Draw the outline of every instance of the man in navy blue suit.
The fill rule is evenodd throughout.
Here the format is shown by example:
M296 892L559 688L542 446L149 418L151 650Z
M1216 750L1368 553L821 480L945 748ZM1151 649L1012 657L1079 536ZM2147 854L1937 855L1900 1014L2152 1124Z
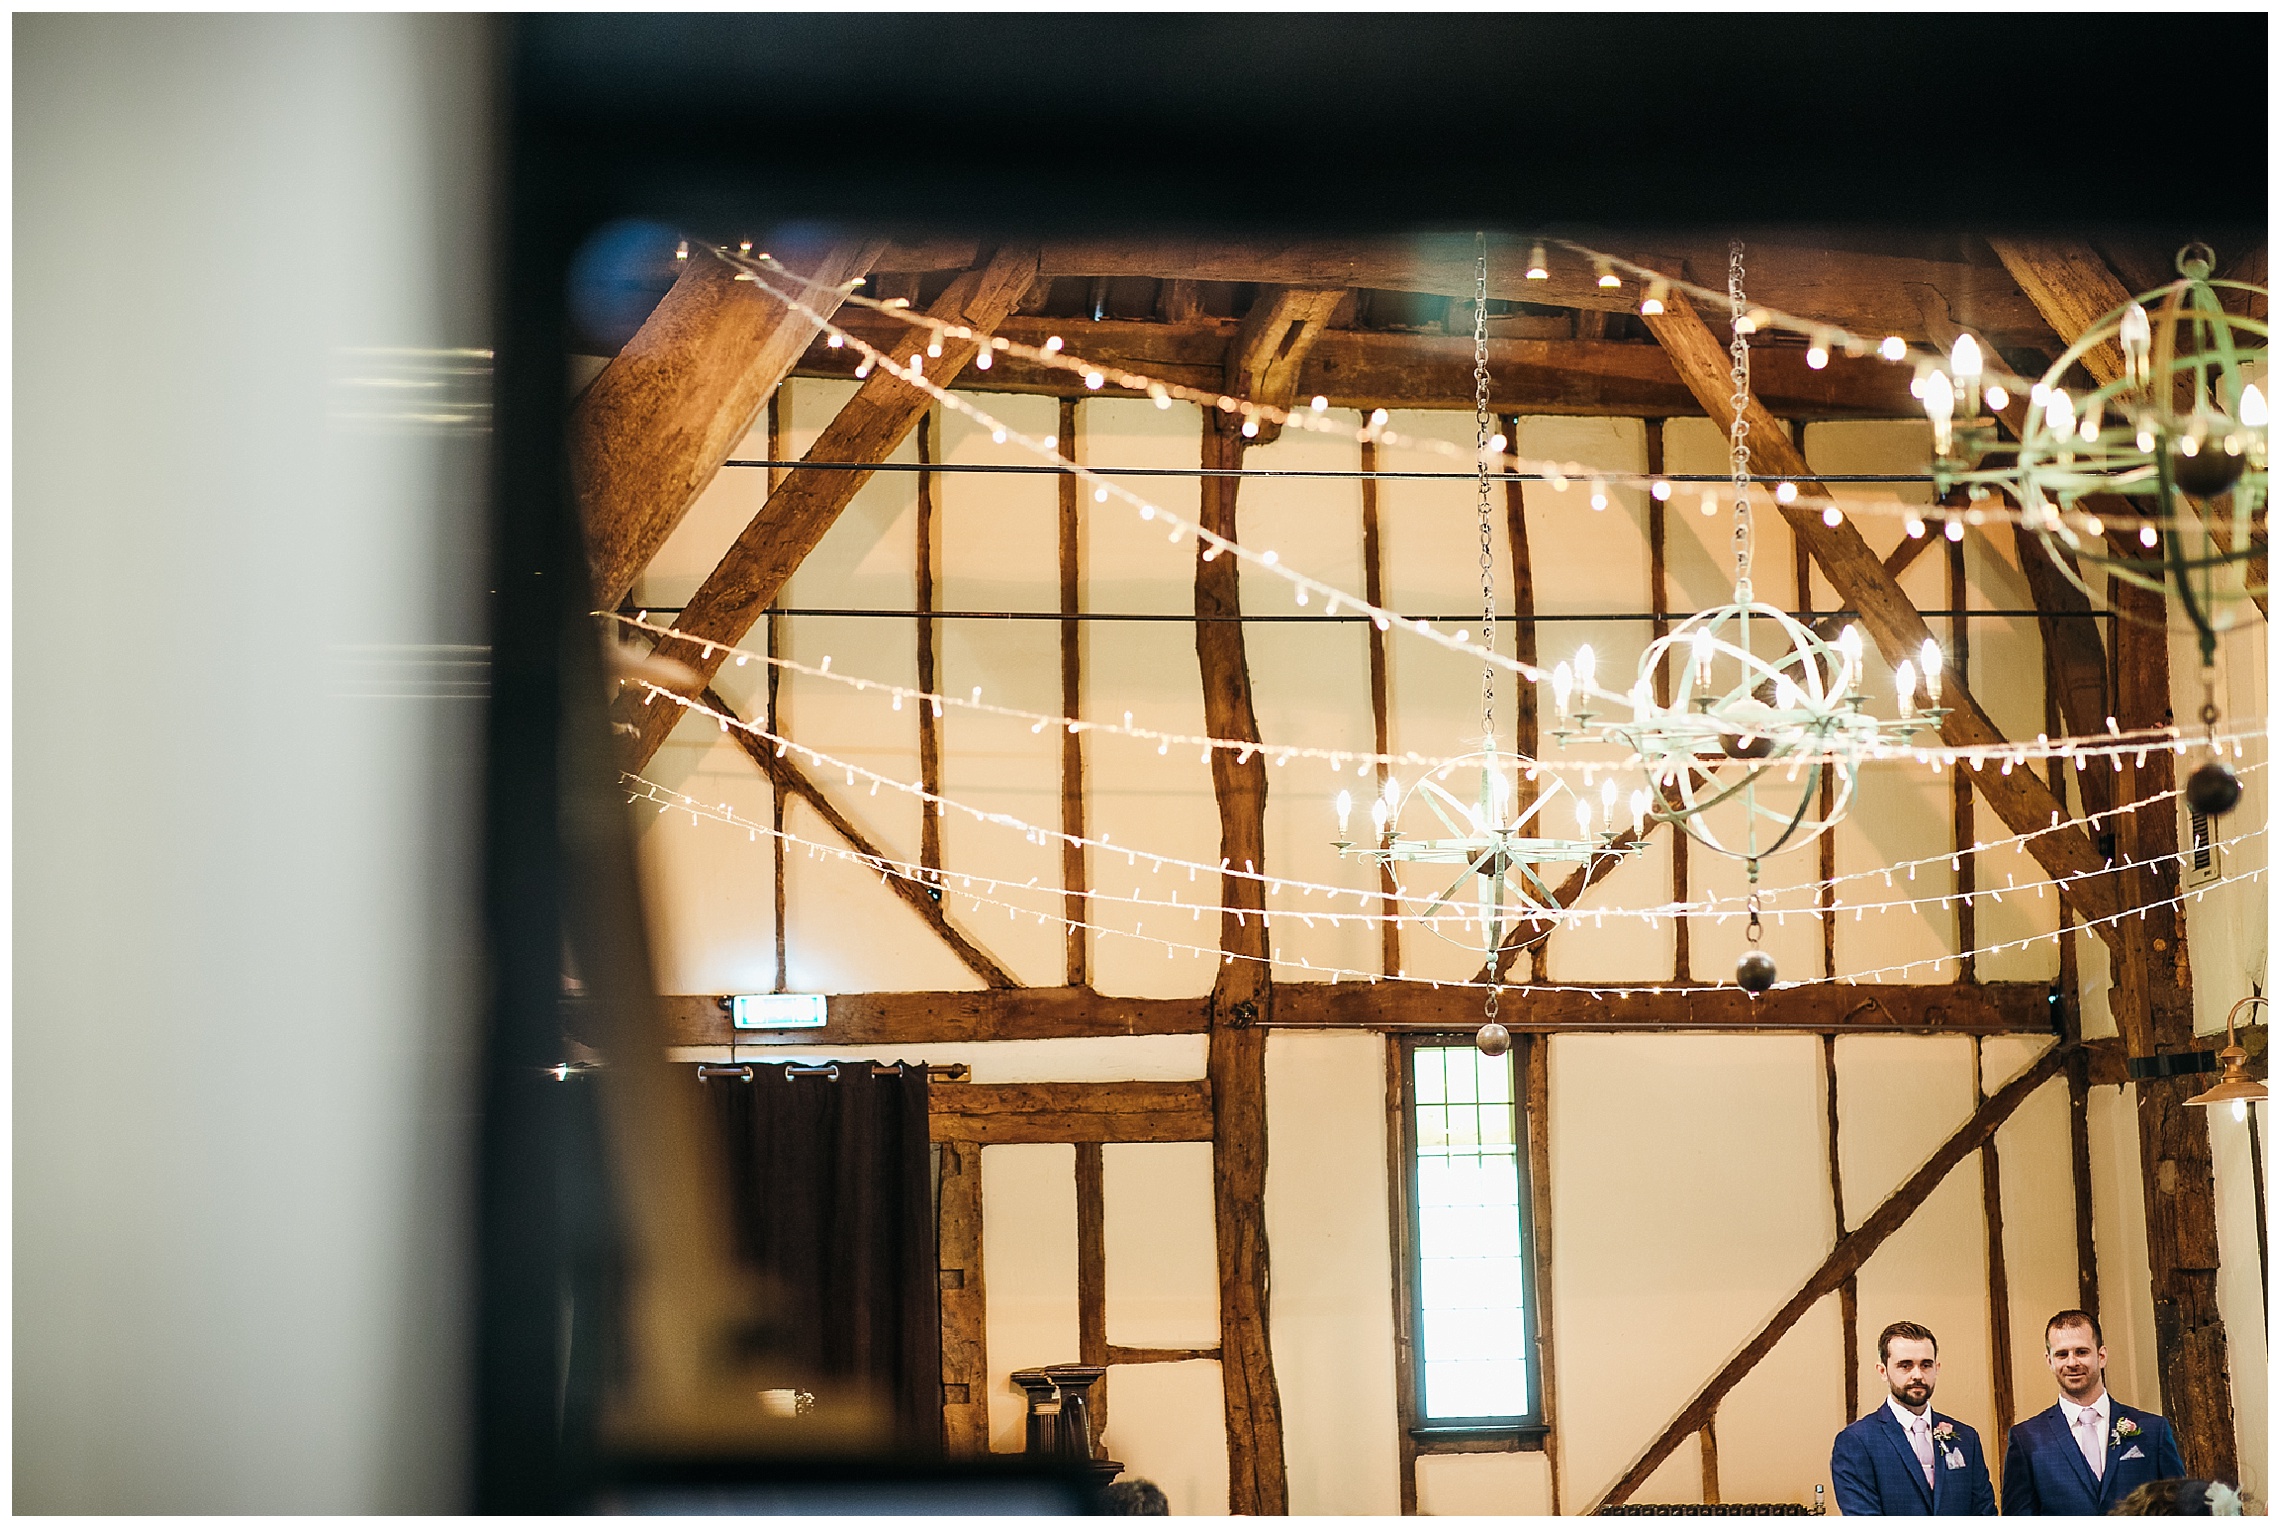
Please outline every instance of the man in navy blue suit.
M1939 1368L1936 1337L1919 1323L1895 1322L1880 1333L1878 1373L1891 1390L1887 1402L1837 1435L1830 1467L1837 1505L1844 1515L1995 1515L1996 1504L1979 1438L1971 1427L1932 1410L1930 1403Z
M2010 1432L2001 1503L2005 1515L2102 1515L2138 1487L2152 1481L2182 1477L2187 1473L2171 1430L2163 1417L2118 1403L2104 1388L2105 1351L2097 1318L2082 1310L2065 1310L2046 1323L2046 1360L2060 1388L2060 1400L2047 1410L2017 1424Z

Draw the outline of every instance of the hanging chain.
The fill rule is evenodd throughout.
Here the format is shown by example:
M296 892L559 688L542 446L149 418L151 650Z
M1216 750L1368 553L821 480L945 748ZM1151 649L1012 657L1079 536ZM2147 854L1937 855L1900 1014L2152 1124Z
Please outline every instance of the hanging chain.
M1478 235L1474 329L1474 372L1476 419L1476 460L1482 608L1481 644L1485 652L1494 653L1495 642L1492 516L1491 512L1489 379L1486 325L1487 269L1485 231ZM1482 675L1482 722L1483 750L1493 755L1497 748L1493 717L1495 666L1484 660Z
M1753 546L1751 521L1749 427L1745 413L1750 400L1749 354L1744 321L1747 311L1744 289L1743 245L1737 238L1730 246L1728 285L1732 323L1731 422L1729 439L1734 501L1733 543L1737 580L1737 599L1746 604L1751 599L1750 580Z

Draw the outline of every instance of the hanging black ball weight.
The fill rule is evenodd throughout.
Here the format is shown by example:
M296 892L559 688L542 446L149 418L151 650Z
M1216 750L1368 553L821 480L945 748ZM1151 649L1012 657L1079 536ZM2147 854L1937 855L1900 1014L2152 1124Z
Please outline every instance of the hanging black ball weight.
M2194 812L2211 817L2222 816L2233 810L2240 800L2242 787L2238 777L2231 768L2221 762L2209 761L2194 769L2187 778L2184 793L2188 804Z
M1774 987L1778 974L1776 964L1772 957L1762 950L1753 949L1742 956L1736 966L1736 983L1744 990L1753 994L1760 994Z
M1499 1023L1491 1021L1482 1026L1476 1035L1476 1047L1482 1055L1493 1058L1501 1056L1509 1051L1511 1043L1509 1031Z
M2178 487L2193 497L2205 499L2223 494L2241 477L2246 464L2245 454L2238 450L2227 450L2225 442L2215 437L2202 442L2195 454L2187 455L2181 450L2172 450L2170 463L2172 476Z

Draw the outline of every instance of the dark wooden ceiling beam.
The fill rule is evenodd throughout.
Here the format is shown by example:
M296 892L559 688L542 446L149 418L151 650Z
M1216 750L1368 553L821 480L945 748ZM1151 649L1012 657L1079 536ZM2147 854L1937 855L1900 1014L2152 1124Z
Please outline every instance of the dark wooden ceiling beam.
M2106 871L2106 861L2082 829L2048 830L2067 815L2062 804L2033 770L2017 769L2006 775L1996 766L2008 744L1971 692L1963 676L1950 668L1944 676L1942 738L1954 748L1985 750L1991 766L1973 771L1974 783L2012 833L2036 835L2026 845L2085 919L2109 919L2118 909L2117 891ZM1827 496L1806 482L1796 500L1780 510L1846 605L1860 613L1860 623L1890 663L1913 659L1933 633L1849 519L1833 527L1823 524L1819 502ZM1646 321L1711 417L1723 427L1731 425L1730 355L1690 305L1673 295L1664 314ZM1761 401L1753 397L1747 405L1753 470L1805 478L1810 474L1803 455ZM2113 924L2099 926L2100 936L2111 936Z
M1620 341L1490 338L1491 410L1508 413L1642 417L1700 416L1704 411L1658 344ZM1284 395L1301 400L1322 396L1338 409L1470 408L1473 402L1472 345L1467 337L1329 328L1313 339ZM1035 348L1057 334L1073 356L1206 392L1225 388L1223 363L1235 324L1207 319L1182 323L1015 317L998 326L998 335ZM1782 417L1808 420L1921 418L1921 406L1908 394L1908 373L1881 360L1834 355L1825 369L1811 370L1797 347L1765 347L1753 356L1753 382L1767 406ZM964 374L960 389L1075 397L1133 395L1110 384L1096 392L1074 371L999 354L989 370ZM878 346L908 341L910 325L866 310L842 315L840 325ZM848 377L860 360L856 351L815 343L801 359L796 375Z
M1049 241L1040 248L1040 269L1045 276L1147 276L1170 279L1423 292L1469 298L1475 290L1475 242L1466 235L1452 238L1272 239L1137 239ZM1929 286L1942 293L1960 318L2005 342L2042 335L2043 323L2015 281L1998 265L1768 242L1751 244L1752 294L1767 305L1874 337L1895 333L1912 341L1923 338L1910 286ZM1555 246L1548 249L1548 280L1525 280L1529 242L1498 237L1490 240L1489 297L1602 312L1635 312L1642 295L1635 280L1602 289L1588 260ZM1727 254L1726 240L1658 239L1652 248L1609 237L1598 246L1644 266L1722 286ZM881 269L942 270L971 265L975 246L969 239L898 242L881 255Z
M699 252L633 338L581 394L572 408L570 442L598 605L611 608L622 598L751 427L767 399L816 336L817 324L751 283L739 282L730 266ZM882 246L880 241L840 243L814 259L788 258L787 265L830 287L862 275ZM841 305L837 292L821 291L810 295L807 305L828 317Z
M778 483L760 509L675 620L675 636L661 640L660 651L685 665L708 684L726 658L725 648L741 640L869 478L869 472L799 468ZM932 405L931 394L884 371L874 371L813 443L807 458L825 462L880 462L891 454ZM983 268L962 274L927 310L933 317L988 330L1002 322L1034 277L1034 250L1006 249L993 254ZM637 729L628 749L628 769L641 770L681 718L680 707L645 705L630 696L620 704L618 719ZM925 374L940 385L955 379L978 351L974 341L947 340L940 357L925 361Z
M1503 995L1500 1018L1514 1033L1638 1033L1689 1032L1776 1033L2048 1034L2054 1023L2048 988L2040 983L1824 984L1779 989L1753 1001L1734 987L1660 987L1613 994L1596 989L1541 987L1511 989ZM767 1041L835 1045L928 1045L1008 1039L1091 1038L1208 1033L1210 1000L1121 998L1075 987L1015 987L981 991L864 993L828 997L826 1026L816 1031L771 1033ZM1272 1026L1288 1028L1468 1031L1477 1027L1481 993L1471 987L1388 983L1276 983ZM686 995L661 998L671 1045L753 1044L761 1037L735 1031L714 995Z

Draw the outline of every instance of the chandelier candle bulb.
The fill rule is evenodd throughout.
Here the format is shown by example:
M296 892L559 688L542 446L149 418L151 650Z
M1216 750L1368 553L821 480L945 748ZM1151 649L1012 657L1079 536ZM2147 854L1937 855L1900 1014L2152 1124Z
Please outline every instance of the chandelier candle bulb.
M1938 706L1941 696L1943 661L1941 653L1935 639L1927 638L1922 645L1919 656L1924 689L1930 706Z

